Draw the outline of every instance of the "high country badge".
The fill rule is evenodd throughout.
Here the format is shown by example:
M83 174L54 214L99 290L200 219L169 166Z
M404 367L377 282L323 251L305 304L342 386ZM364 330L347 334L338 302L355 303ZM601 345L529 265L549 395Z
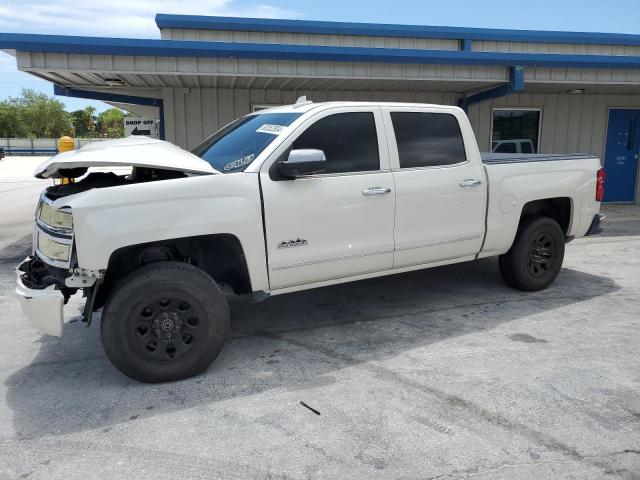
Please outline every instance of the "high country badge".
M299 238L295 240L283 241L278 244L278 249L283 249L297 247L306 246L309 242L305 239L301 239Z

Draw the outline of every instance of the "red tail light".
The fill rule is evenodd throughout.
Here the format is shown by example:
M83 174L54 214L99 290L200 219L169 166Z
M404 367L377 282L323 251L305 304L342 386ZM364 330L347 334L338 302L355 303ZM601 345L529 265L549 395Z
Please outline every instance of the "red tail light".
M603 168L600 168L597 173L596 194L596 201L601 202L603 198L604 194L605 173Z

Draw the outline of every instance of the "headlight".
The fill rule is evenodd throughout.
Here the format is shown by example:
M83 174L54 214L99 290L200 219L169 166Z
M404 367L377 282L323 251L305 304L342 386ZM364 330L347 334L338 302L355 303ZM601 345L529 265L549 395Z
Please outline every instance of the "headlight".
M71 244L62 243L57 241L45 234L44 234L38 230L37 235L37 249L45 256L52 259L64 262L68 262L70 257L71 249Z
M73 217L71 213L67 211L55 209L46 202L42 201L39 211L38 218L44 224L54 229L73 230Z

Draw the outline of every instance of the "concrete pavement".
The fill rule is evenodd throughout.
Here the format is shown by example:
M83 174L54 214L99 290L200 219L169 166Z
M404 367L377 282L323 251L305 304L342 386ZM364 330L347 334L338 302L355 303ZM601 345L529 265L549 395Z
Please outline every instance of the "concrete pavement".
M107 478L388 478L561 479L640 478L640 212L637 207L612 207L602 235L569 243L565 265L556 283L546 291L530 294L515 291L502 284L495 260L486 260L270 298L259 304L239 300L232 303L232 339L210 369L198 377L170 384L146 385L128 379L111 366L100 347L98 322L86 329L78 320L78 304L70 308L63 338L42 337L25 320L13 295L15 263L29 248L33 207L40 184L20 183L15 191L0 169L0 201L0 232L0 478L66 479ZM319 412L320 416L300 404L301 400Z
M35 179L32 174L38 164L49 157L6 157L0 161L0 212L1 216L0 245L3 256L10 252L5 252L6 248L12 245L15 249L25 237L29 235L33 226L33 219L32 215L35 209L39 193L44 188L52 182Z

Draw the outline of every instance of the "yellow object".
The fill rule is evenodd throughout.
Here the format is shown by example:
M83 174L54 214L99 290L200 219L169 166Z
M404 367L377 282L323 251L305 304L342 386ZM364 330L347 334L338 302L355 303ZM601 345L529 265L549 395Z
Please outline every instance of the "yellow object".
M59 153L70 151L75 149L75 143L74 139L68 136L63 136L58 139L58 149ZM60 184L64 184L73 183L73 178L61 178Z
M75 147L75 143L74 139L68 136L62 136L62 137L58 139L58 150L60 153L69 151L74 149Z

